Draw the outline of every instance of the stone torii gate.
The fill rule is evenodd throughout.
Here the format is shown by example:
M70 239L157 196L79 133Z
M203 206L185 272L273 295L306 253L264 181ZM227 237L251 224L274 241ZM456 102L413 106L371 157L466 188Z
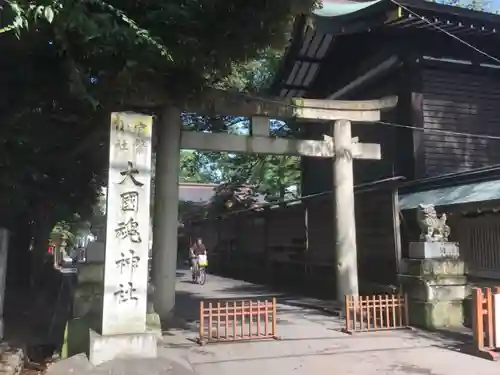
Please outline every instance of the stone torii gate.
M250 136L219 133L202 133L181 131L181 108L168 105L163 108L155 125L157 137L153 228L153 258L154 310L164 320L170 319L175 303L175 292L177 257L178 211L178 187L180 156L180 149L273 154L333 158L333 173L336 245L337 295L340 299L345 294L358 295L358 285L353 180L353 159L381 159L380 145L360 143L358 139L351 136L351 122L379 122L381 110L393 108L397 102L397 97L366 101L350 101L297 99L281 102L246 97L228 92L214 91L196 103L182 105L182 111L204 115L231 115L251 118ZM98 364L126 352L147 358L156 355L155 337L146 328L147 270L144 265L148 250L144 240L147 236L143 229L148 221L153 117L130 113L113 113L110 140L110 168L108 185L107 228L104 274L104 291L100 332L90 331L90 360ZM334 121L333 137L325 136L324 140L301 140L269 137L269 118L278 119L296 118L302 121Z
M214 114L251 117L251 136L216 133L202 133L181 131L180 112L178 108L166 107L158 123L158 150L157 154L155 210L153 236L153 260L154 264L153 281L156 289L154 299L155 310L163 318L167 318L175 305L175 274L176 260L178 215L177 210L169 207L178 207L178 177L180 158L180 149L193 149L205 151L238 152L305 156L334 158L334 202L336 215L335 224L336 242L337 296L348 294L358 295L357 258L353 182L353 159L369 159L376 160L381 158L380 145L359 143L358 139L351 136L351 122L375 122L380 120L381 111L395 107L398 97L390 97L376 100L356 101L323 100L295 98L287 102L265 101L261 99L233 96L229 93L216 92L200 104L186 105L184 111L200 114ZM294 118L305 121L334 121L333 138L326 136L323 141L276 138L269 136L269 118L280 119Z

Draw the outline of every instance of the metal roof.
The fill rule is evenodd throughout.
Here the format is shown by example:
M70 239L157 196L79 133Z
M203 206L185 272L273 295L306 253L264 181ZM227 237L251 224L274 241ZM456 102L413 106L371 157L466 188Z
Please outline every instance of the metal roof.
M422 30L436 30L438 28L459 37L467 35L484 36L489 36L493 35L498 36L497 32L498 20L496 25L490 22L479 22L472 20L464 20L452 14L435 15L432 11L422 10L417 13L420 17L399 7L397 17L385 23L389 27L393 27L401 29L410 27Z
M377 3L381 2L383 0L375 0L363 2L357 2L346 0L322 0L322 7L313 11L313 14L322 17L332 17L345 15L353 13L366 8Z
M349 0L323 0L323 6L313 12L313 22L316 26L304 26L297 29L293 37L301 44L297 46L293 46L289 49L288 53L295 56L289 56L294 60L288 69L289 73L280 85L281 89L279 93L280 97L286 98L307 96L307 92L311 85L314 81L319 71L321 64L327 55L334 39L334 33L327 32L325 27L323 27L325 20L335 22L334 18L338 18L351 15L370 7L386 0L376 0L364 2L357 2ZM321 20L321 25L316 23Z
M179 200L181 201L199 203L208 203L215 194L214 188L218 186L215 184L209 184L187 183L179 183Z
M284 87L280 92L280 97L303 97L309 87L316 77L321 63L327 54L334 35L323 33L308 26L305 30L303 41L297 54L292 68L287 78L284 82Z
M313 12L312 19L314 27L308 26L305 21L295 29L292 42L286 56L284 65L277 81L274 86L279 92L279 97L307 97L307 93L316 78L322 63L328 55L336 37L351 33L364 32L376 27L385 27L399 30L408 28L425 29L442 29L460 37L468 35L483 36L497 36L497 28L500 28L500 16L488 13L475 11L468 9L420 0L399 0L401 7L389 0L376 0L364 2L359 2L348 0L323 0L323 7ZM413 12L423 17L418 18Z
M417 192L401 195L399 199L399 206L400 210L414 209L420 204L433 204L436 206L445 206L461 204L482 202L496 200L500 200L500 180L496 180L472 184L468 184L459 186L448 187L425 191Z

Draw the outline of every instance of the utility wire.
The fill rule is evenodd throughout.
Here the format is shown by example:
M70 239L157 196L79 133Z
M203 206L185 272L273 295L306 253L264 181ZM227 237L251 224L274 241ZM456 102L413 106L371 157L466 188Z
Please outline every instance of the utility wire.
M390 122L380 121L376 121L376 123L393 127L410 129L414 130L418 130L422 131L426 133L435 133L451 135L468 137L473 138L495 140L500 140L500 136L491 135L485 134L479 134L473 133L452 131L439 129L427 128L422 128L408 125L404 125Z
M452 131L439 129L425 128L382 121L376 121L375 123L398 128L402 128L426 132L468 137L493 140L500 140L500 136L463 132ZM497 58L469 43L457 36L451 33L432 22L395 0L389 0L393 3L430 25L436 29L495 62L500 64L500 59ZM263 102L295 108L320 109L323 110L336 110L331 108L324 108L312 106L300 106L278 100L255 96L250 94L242 93L236 93L240 96L253 100L258 100ZM236 211L222 215L220 217L263 208L269 206L293 202L324 195L332 192L328 191L284 201L271 203L258 207L254 207ZM393 177L393 180L400 180L402 177ZM385 181L385 180L374 182L376 183ZM357 186L361 187L363 184Z
M500 140L500 136L488 134L461 132L441 129L425 128L382 121L375 121L379 124L399 128L404 128L429 133L433 133L467 137L492 140ZM499 59L471 44L437 25L436 23L429 20L395 0L389 0L406 11L432 26L436 29L486 57L500 64L500 59ZM300 106L287 102L253 95L245 93L238 93L236 94L248 99L261 101L264 102L298 109L299 108L330 110L336 110L332 108L324 108L316 106Z
M407 125L390 122L382 121L374 121L373 123L399 128L404 128L414 130L421 131L425 133L433 133L467 137L473 138L493 140L500 140L500 136L489 134L473 133L439 129L416 127L418 126ZM250 94L244 93L236 93L239 95L248 99L261 101L266 103L275 104L298 109L302 108L313 109L319 109L328 111L331 110L335 110L335 109L316 106L301 106L286 102L268 98L256 96Z
M436 23L429 20L410 9L404 5L395 0L390 0L390 1L423 21L452 38L472 49L479 53L496 62L500 64L500 59L497 58L488 53L469 43L459 37L437 25Z

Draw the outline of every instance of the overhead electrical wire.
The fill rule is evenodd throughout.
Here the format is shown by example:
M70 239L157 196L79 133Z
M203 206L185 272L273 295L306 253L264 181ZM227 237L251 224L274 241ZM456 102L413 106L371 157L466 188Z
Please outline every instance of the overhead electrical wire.
M422 128L413 126L394 123L390 122L380 121L376 121L376 123L393 127L410 129L423 131L427 133L434 133L450 135L467 137L472 138L484 139L495 140L500 140L500 136L491 135L485 134L480 134L464 132L452 131L439 129L429 128Z
M416 126L406 125L383 121L373 121L382 125L420 131L428 133L437 133L456 136L461 136L481 139L496 140L500 140L500 136L485 134L462 132L438 129L417 127ZM500 59L493 56L440 27L433 22L406 7L395 0L389 0L408 12L424 21L436 29L486 57L500 64ZM300 106L278 100L261 97L245 93L235 93L238 95L252 100L256 100L268 103L295 108L319 109L324 110L336 110L332 108L326 108L315 106ZM328 194L332 191L327 191L289 200L270 203L260 207L254 207L236 211L224 215L230 215L253 210L265 208L264 206L271 206L285 203L289 203ZM402 180L402 177L393 177L388 179L369 183L366 185L373 184L377 184L381 182ZM362 184L357 187L364 187Z
M477 52L494 61L500 64L500 59L497 58L475 46L467 42L459 37L437 25L436 23L431 21L415 12L404 5L395 0L390 0L391 2L413 15L440 31L452 38L472 49Z
M399 128L403 128L430 133L444 134L454 136L460 136L472 138L494 140L500 140L500 136L489 134L474 133L430 128L426 128L383 121L374 121L373 123ZM500 64L500 59L495 57L466 41L442 28L435 23L429 20L395 0L389 0L409 13L419 18L441 32L488 58ZM244 97L248 99L255 100L295 108L319 109L328 111L329 110L336 110L332 108L326 108L315 106L300 106L278 100L261 97L245 93L237 93L237 95Z
M459 136L482 139L496 140L500 140L500 136L489 134L474 133L430 128L425 128L409 125L400 124L391 122L383 121L373 121L373 123L399 128L403 128L420 131L427 133L434 133L450 135L455 136ZM293 108L298 109L302 108L313 109L319 109L327 111L336 109L331 108L327 108L316 106L301 106L290 103L279 101L279 100L256 96L244 93L237 93L237 95L250 99Z

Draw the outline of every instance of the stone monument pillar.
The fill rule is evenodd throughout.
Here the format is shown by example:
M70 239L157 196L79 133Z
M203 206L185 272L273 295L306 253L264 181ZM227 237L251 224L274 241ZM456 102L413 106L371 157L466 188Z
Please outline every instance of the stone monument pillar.
M100 238L87 249L87 264L80 266L78 272L78 284L74 293L73 310L73 318L68 324L66 332L66 340L63 350L63 356L71 355L83 351L88 352L90 361L96 365L121 356L131 356L148 358L157 356L157 334L148 330L146 326L148 283L148 276L151 170L152 144L152 117L133 113L113 113L111 117L109 166L106 212L106 236Z
M462 327L464 318L463 302L468 294L467 280L465 274L465 266L463 261L459 259L459 243L447 241L451 230L446 224L446 214L439 218L433 205L420 205L418 209L418 219L422 232L419 242L411 242L409 249L409 259L402 259L399 278L402 286L408 297L410 325L430 329L436 329L450 327Z
M157 356L157 335L147 331L146 324L148 281L149 235L152 164L152 134L153 118L149 116L132 113L113 113L111 117L109 165L106 213L106 240L104 264L102 310L101 323L98 331L90 330L89 345L89 360L96 365L123 355L148 358Z

